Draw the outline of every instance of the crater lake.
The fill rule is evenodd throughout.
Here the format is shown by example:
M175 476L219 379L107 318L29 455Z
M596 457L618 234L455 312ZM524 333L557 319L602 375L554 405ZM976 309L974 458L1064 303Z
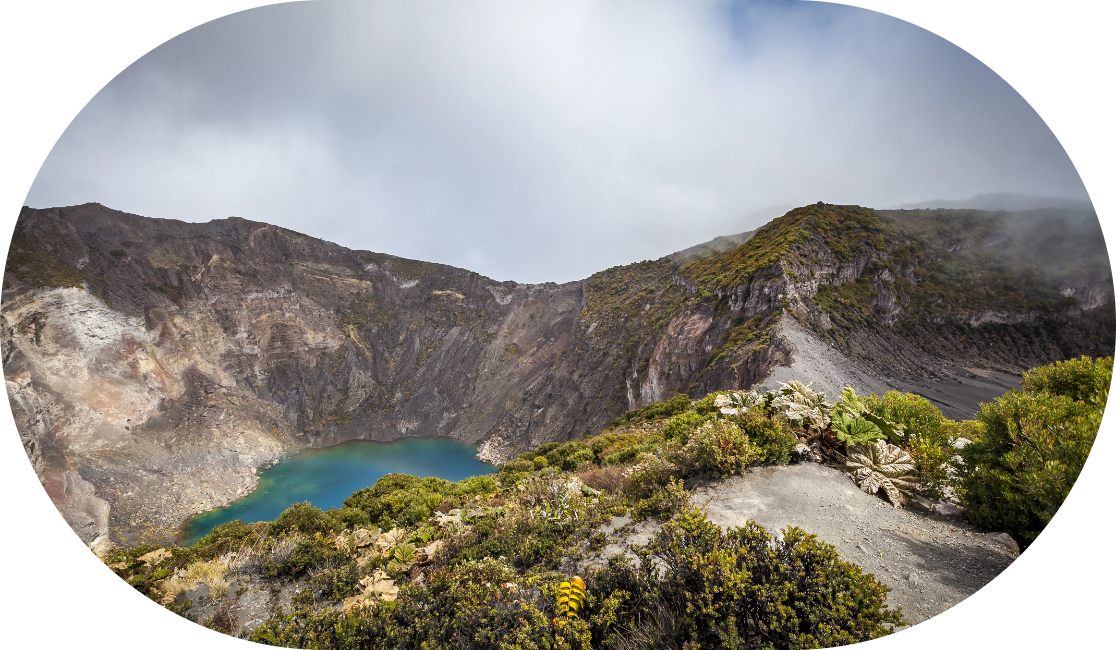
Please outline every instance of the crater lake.
M434 476L451 481L495 472L495 467L476 459L476 447L446 438L406 438L388 443L361 441L351 441L330 447L303 450L260 472L257 489L250 494L222 507L191 517L183 526L181 539L183 544L191 545L217 526L238 519L246 523L273 519L294 503L306 501L323 510L342 507L343 501L356 491L372 485L381 477L390 473L410 474L420 477Z

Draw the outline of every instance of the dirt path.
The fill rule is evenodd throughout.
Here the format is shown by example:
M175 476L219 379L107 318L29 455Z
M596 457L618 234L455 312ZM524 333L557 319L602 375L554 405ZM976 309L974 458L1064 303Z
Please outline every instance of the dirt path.
M815 463L786 466L756 468L739 477L694 485L692 502L707 511L710 520L725 527L741 526L748 520L756 521L773 534L792 524L836 546L842 558L860 566L893 589L888 595L889 606L901 606L906 620L913 624L926 620L964 600L1002 572L1017 556L998 535L987 534L963 522L895 509L881 499L861 491L843 472ZM646 544L659 527L647 521L631 525L629 517L618 517L603 529L611 535L609 543L598 557L590 559L586 566L601 565L605 557L626 551L630 544Z

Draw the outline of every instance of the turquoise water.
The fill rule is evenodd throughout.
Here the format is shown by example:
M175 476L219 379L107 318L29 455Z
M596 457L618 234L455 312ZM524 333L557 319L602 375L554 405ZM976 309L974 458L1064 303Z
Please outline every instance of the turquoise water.
M409 438L389 443L353 441L326 448L304 450L261 472L257 490L225 507L200 514L188 520L184 526L184 544L193 544L216 526L238 519L245 522L272 520L292 504L306 500L322 510L343 506L343 501L355 491L371 485L387 473L404 473L421 477L434 476L453 481L494 472L495 468L475 458L475 447L445 438Z

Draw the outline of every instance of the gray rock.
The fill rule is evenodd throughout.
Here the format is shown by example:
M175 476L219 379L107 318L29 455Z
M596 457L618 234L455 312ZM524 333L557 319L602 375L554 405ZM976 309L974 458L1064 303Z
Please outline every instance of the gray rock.
M911 510L928 514L932 513L934 508L934 503L930 500L924 497L917 495L913 495L908 501L907 508Z
M940 502L934 505L934 514L944 517L953 518L957 518L961 516L964 510L959 506L948 502Z
M114 546L107 535L99 535L90 543L89 547L98 557L103 558Z
M985 536L990 540L1003 546L1015 555L1018 556L1021 552L1019 547L1015 540L1009 535L1005 533L991 533Z
M907 579L908 581L908 586L912 589L916 589L923 584L921 579L917 572L913 571L910 571Z
M870 555L870 551L862 545L858 543L857 548L857 549L861 551L862 553Z
M798 443L792 453L792 457L795 462L816 462L816 458L814 453L809 446L803 443Z
M962 437L958 437L953 443L953 447L959 450L972 443L972 441Z

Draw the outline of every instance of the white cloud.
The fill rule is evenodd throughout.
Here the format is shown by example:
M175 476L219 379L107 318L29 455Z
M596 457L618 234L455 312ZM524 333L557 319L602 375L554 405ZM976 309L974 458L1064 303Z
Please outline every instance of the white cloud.
M144 215L200 221L232 215L276 223L346 245L463 266L499 279L567 281L613 265L663 255L715 236L754 228L780 208L821 200L877 206L986 192L1015 191L1085 198L1080 181L1058 143L1026 103L988 69L941 39L894 19L842 6L668 1L418 2L300 3L253 10L204 25L166 44L132 66L96 97L62 137L33 187L27 202L38 207L94 201Z

